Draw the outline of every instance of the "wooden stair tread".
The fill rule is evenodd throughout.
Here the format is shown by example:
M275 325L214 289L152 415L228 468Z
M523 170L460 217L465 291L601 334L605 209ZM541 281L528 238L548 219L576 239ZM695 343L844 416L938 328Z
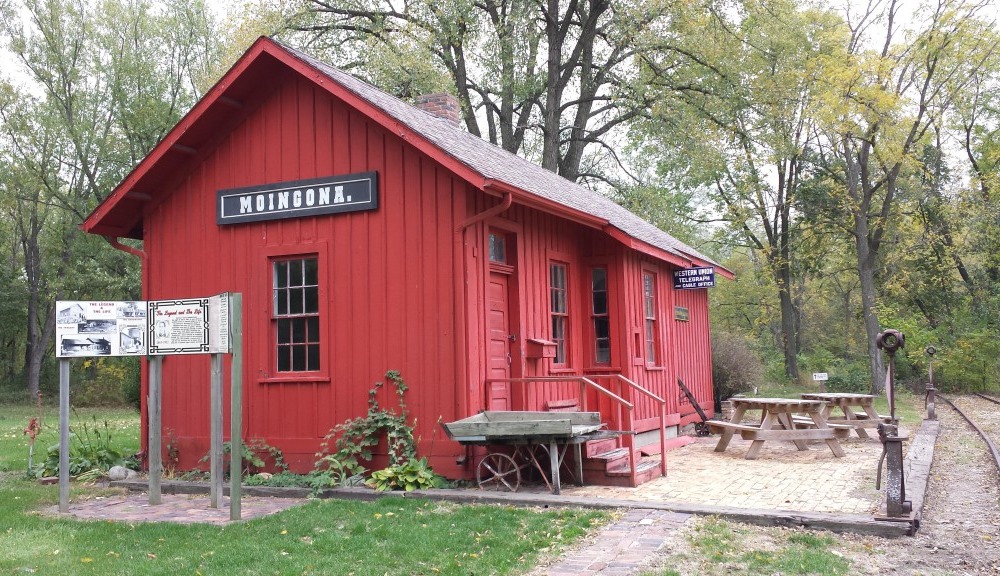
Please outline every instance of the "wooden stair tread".
M588 457L591 459L608 461L628 456L629 452L628 448L618 448Z
M660 463L659 460L648 459L644 459L637 464L636 469L636 474L638 475L650 470L658 468ZM607 471L606 474L610 476L630 476L630 469L628 465L623 466Z

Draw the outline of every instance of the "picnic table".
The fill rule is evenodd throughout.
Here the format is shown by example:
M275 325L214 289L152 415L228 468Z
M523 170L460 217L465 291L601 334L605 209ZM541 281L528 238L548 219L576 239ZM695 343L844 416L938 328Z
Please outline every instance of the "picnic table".
M837 438L846 437L850 432L850 427L829 423L824 414L827 402L819 400L776 398L747 398L735 397L730 399L734 410L730 421L709 421L711 427L722 431L722 435L715 449L716 452L725 452L734 434L739 432L743 439L753 441L745 457L749 460L756 459L766 440L791 441L799 451L808 450L807 440L823 440L836 457L843 457L844 453ZM758 424L743 424L744 414L750 410L761 410L761 418ZM796 420L805 420L812 423L813 428L796 428Z
M827 406L823 410L823 415L829 423L835 423L852 427L860 437L866 439L870 437L864 428L876 428L880 422L886 421L889 419L878 414L873 407L874 396L866 394L848 393L802 393L801 398L805 400L818 400L826 402ZM832 413L836 407L843 415Z

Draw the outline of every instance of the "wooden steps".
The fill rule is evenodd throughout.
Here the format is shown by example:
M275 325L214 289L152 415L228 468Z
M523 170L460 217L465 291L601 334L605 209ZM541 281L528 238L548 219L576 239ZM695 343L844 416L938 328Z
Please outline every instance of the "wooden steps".
M629 456L629 449L621 447L609 450L584 458L583 468L584 484L631 487L631 478ZM636 450L636 484L642 484L660 476L660 457L642 457L640 453Z

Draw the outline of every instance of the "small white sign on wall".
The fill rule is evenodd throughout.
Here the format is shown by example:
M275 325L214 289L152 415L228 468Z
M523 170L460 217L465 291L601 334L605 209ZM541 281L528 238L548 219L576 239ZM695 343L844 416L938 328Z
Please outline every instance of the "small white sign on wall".
M812 379L815 381L824 381L828 380L828 373L822 372L812 373Z

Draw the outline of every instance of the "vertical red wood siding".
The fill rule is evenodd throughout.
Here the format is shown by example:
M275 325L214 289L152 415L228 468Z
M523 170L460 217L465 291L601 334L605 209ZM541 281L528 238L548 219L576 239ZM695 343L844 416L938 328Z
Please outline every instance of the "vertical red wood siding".
M673 308L668 311L674 331L673 346L677 364L676 377L684 381L708 416L714 415L714 397L712 384L711 347L709 327L707 289L696 290L673 290L673 305L686 308L689 315L689 321L673 320ZM679 394L681 401L678 407L682 424L699 420L695 408L683 396Z
M460 295L455 293L455 226L466 215L457 213L453 198L463 194L466 186L441 166L305 80L286 83L219 144L146 219L146 249L153 264L148 271L147 298L158 299L200 296L230 290L244 293L244 438L260 438L282 449L295 470L310 469L320 440L335 424L365 414L369 388L390 369L397 369L412 388L406 397L423 440L439 437L438 417L451 420L466 414L459 401L456 359L454 312ZM378 171L381 205L376 211L225 226L215 224L215 190L362 171ZM270 258L311 254L319 255L323 380L276 378L271 363ZM207 357L169 357L164 364L163 434L178 450L182 467L193 467L207 451L208 418ZM434 467L454 475L459 446L441 440L434 445ZM395 395L384 389L378 401L393 407Z
M144 271L144 292L148 299L186 298L236 290L244 295L244 440L261 439L281 449L294 471L310 470L321 439L333 426L366 413L369 389L390 369L398 370L411 388L406 396L411 416L416 419L421 454L429 456L436 471L452 477L467 476L475 470L457 463L466 449L443 438L437 421L454 421L486 408L488 235L492 228L511 238L509 307L512 377L621 374L667 400L672 424L689 418L692 407L678 401L677 376L682 377L708 410L712 400L706 291L676 292L671 288L671 267L610 239L605 232L517 203L496 216L468 224L469 218L499 205L502 198L475 189L442 165L305 78L290 74L238 125L224 136L145 218L145 249L150 264ZM221 226L215 220L216 190L368 171L379 173L379 209L372 211ZM321 351L319 376L275 374L271 329L271 263L274 258L317 256L320 276ZM181 469L197 467L208 448L208 357L172 357L164 361L163 433L167 443L177 450ZM529 338L552 339L549 267L555 260L567 267L568 312L567 363L559 368L548 358L529 358L524 345ZM594 363L590 275L593 265L607 268L612 361L604 366ZM577 397L577 384L513 387L511 406L516 409L543 409L547 400ZM657 360L651 366L645 361L642 272L656 274ZM612 385L613 390L634 401L641 430L656 427L657 407L647 399ZM382 388L377 398L382 405L395 406L393 390ZM674 305L690 309L689 322L674 321ZM611 416L611 403L591 404Z

